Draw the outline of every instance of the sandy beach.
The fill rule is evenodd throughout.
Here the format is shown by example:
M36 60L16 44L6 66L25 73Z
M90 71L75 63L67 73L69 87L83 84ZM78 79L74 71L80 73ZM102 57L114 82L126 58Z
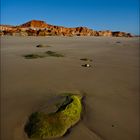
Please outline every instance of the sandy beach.
M139 123L140 125L139 118L140 118L139 109L139 38L109 37L28 37L21 37L3 36L1 39L1 140L29 140L24 132L24 126L30 114L46 104L49 99L64 92L74 91L78 91L82 93L86 96L85 101L85 108L82 120L75 126L71 130L70 134L57 140L139 140ZM25 59L23 55L34 53L43 53L49 50L57 52L64 55L64 57L49 57L33 59ZM37 44L45 44L53 47L48 47L36 48ZM94 60L91 62L81 61L80 58L88 58ZM91 65L89 68L80 66L87 63Z

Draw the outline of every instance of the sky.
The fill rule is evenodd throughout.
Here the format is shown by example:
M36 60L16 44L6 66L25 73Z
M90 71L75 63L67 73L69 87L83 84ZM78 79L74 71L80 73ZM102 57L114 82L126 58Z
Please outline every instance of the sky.
M1 4L1 14L0 23L3 24L14 25L18 25L34 19L46 21L48 24L59 25L69 27L73 27L82 26L90 28L94 30L103 30L122 31L129 32L133 34L140 34L139 31L139 0L0 0Z

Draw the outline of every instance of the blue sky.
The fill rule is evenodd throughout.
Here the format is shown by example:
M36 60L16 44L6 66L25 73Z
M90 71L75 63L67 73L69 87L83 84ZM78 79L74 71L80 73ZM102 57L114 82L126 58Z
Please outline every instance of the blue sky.
M1 24L19 25L33 19L42 20L46 21L47 23L56 25L60 25L68 27L85 26L92 29L97 30L102 30L123 31L130 32L134 34L139 34L139 0L0 0L1 2Z

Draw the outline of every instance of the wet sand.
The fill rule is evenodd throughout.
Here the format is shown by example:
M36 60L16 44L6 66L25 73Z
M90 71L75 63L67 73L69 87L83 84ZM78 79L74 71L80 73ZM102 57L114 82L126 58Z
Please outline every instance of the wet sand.
M1 140L29 140L24 132L24 126L29 116L32 112L45 105L48 100L52 97L66 91L80 91L86 95L85 104L85 109L83 118L76 126L71 129L71 133L59 139L60 140L129 140L139 140L139 116L140 118L139 109L139 38L93 37L11 37L1 37ZM33 53L44 52L49 50L54 51L65 55L65 57L49 57L34 59L25 59L22 55ZM93 66L89 68L83 67L80 65L88 63L80 60L82 58L89 58L94 61L88 62ZM35 48L39 44L44 44L52 46L48 48Z

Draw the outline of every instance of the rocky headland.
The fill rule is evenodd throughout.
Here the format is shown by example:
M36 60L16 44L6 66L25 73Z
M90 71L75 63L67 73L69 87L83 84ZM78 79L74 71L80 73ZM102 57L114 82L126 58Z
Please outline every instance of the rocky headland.
M6 35L17 36L102 36L125 37L130 37L134 36L130 33L123 32L119 31L112 31L108 30L104 31L98 31L91 29L90 29L86 27L79 27L71 28L60 26L51 25L46 23L47 22L36 20L32 20L28 22L17 26L1 25L0 26L0 36Z

